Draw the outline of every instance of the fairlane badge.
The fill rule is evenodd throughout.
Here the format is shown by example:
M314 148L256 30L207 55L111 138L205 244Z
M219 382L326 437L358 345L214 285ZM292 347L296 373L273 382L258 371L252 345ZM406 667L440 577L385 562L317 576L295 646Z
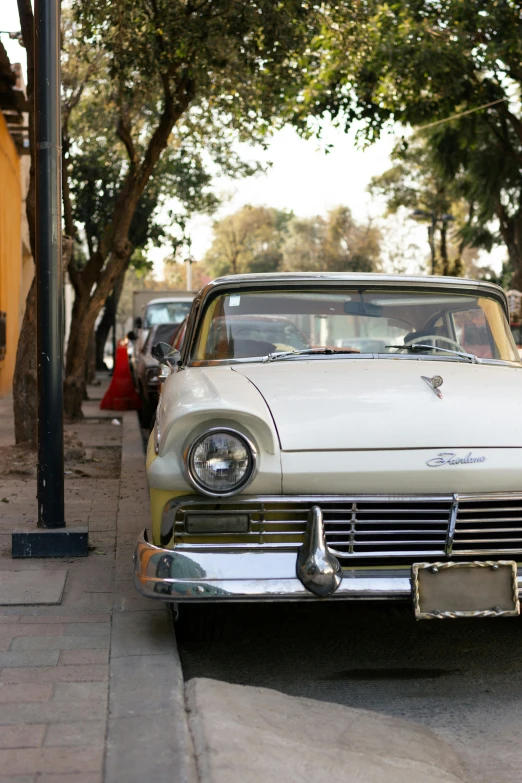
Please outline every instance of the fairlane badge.
M486 457L482 456L474 457L471 452L466 457L459 457L456 453L450 452L442 452L437 455L437 457L430 459L425 463L430 467L437 467L445 465L452 465L480 463L486 461Z

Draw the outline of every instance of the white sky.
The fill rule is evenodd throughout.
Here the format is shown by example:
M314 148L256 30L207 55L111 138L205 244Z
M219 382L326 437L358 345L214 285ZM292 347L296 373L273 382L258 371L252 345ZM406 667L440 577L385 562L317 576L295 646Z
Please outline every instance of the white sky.
M286 128L275 134L267 151L248 149L244 157L273 163L267 173L242 180L221 179L216 182L217 192L225 198L223 204L214 218L199 216L190 221L189 228L192 240L192 254L197 260L201 259L210 244L212 236L212 220L234 212L245 204L263 205L290 210L303 217L324 214L330 209L341 204L349 207L358 221L382 217L385 211L383 201L373 202L366 189L372 176L382 173L390 166L389 156L396 137L391 133L365 150L357 149L353 133L347 134L332 127L326 127L323 132L323 143L334 144L329 154L325 154L316 139L302 140L292 128ZM420 251L413 250L413 254L421 263L428 254L425 226L418 225L403 216L401 221L389 217L386 242L392 252L394 223L402 222L398 230L401 244L417 246ZM16 0L0 0L0 31L18 31L20 27ZM1 39L12 62L22 62L25 69L25 50L3 33ZM499 267L506 254L503 248L498 248L491 254L481 253L481 262ZM170 252L170 248L153 248L150 254L154 261L156 274L161 274L161 260ZM418 261L409 263L409 271L419 271Z

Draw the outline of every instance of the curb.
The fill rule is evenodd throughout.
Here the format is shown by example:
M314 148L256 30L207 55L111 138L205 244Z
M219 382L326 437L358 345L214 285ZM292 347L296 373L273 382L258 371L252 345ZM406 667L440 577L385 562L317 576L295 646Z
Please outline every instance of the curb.
M123 414L122 455L117 533L115 597L111 633L109 676L109 707L104 782L109 783L141 783L145 780L153 780L157 783L196 783L197 779L193 746L189 731L185 703L183 675L177 650L171 615L164 603L140 597L134 589L132 582L134 542L148 515L149 504L145 473L142 438L135 412L127 412Z

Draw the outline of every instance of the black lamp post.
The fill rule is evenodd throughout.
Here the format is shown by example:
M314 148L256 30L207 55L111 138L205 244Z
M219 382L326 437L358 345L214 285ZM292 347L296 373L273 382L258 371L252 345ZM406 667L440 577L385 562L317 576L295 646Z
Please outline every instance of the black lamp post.
M61 237L61 124L60 75L60 0L34 0L35 64L35 138L29 142L35 144L36 183L35 192L36 232L37 334L38 410L38 468L37 472L38 530L15 530L12 537L12 557L56 557L85 556L88 552L87 527L66 528L64 512L63 403L63 313L62 302L63 280Z

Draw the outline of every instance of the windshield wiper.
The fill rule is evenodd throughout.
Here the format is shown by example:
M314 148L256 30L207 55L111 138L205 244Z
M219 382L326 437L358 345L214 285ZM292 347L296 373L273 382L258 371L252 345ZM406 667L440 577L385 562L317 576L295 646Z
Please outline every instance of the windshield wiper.
M409 345L386 345L385 348L392 348L400 350L407 350L415 353L419 349L425 349L436 350L470 360L471 363L480 363L481 361L478 357L473 354L453 350L434 345L416 343Z
M345 354L358 354L361 352L357 349L341 348L307 348L309 349L304 349L274 353L269 354L262 360L265 362L271 362L299 355L322 355Z

